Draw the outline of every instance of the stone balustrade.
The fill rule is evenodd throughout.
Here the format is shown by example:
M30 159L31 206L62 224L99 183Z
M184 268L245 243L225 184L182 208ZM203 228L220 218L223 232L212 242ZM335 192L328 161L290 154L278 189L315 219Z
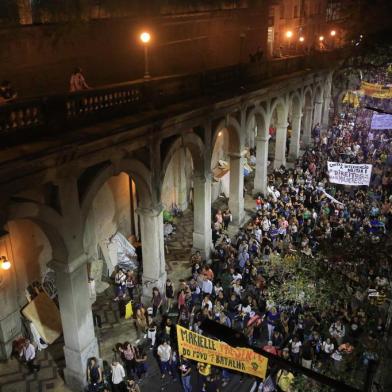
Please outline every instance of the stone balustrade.
M256 63L242 64L216 69L209 70L205 72L186 75L178 75L152 78L147 81L141 80L61 95L51 95L28 99L22 99L15 102L0 105L0 146L9 146L25 142L35 141L37 137L68 132L86 126L90 126L101 121L132 114L142 110L156 109L188 99L204 96L218 95L222 92L232 91L238 94L238 87L307 69L320 69L341 57L341 51L315 53L311 56L295 56Z

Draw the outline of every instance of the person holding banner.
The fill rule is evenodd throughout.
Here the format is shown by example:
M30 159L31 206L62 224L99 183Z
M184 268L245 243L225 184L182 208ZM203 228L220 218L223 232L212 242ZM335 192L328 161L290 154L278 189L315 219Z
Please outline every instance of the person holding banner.
M192 392L191 377L191 365L189 360L182 356L181 355L181 359L179 368L181 376L181 380L184 392Z

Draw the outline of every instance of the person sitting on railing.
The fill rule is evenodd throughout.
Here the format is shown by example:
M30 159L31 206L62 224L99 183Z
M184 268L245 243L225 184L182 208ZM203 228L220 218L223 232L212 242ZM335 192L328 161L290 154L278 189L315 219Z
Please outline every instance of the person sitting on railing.
M3 104L12 101L16 100L17 96L17 92L12 88L11 84L8 80L4 80L1 84L0 89L0 104Z
M71 75L70 80L70 92L80 91L85 90L90 88L86 82L82 72L82 68L78 67L77 66Z

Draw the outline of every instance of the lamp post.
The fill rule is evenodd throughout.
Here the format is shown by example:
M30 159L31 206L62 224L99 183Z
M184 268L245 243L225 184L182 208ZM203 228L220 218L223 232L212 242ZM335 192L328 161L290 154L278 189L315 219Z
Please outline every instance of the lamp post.
M150 78L149 69L148 47L148 45L151 39L151 35L147 32L143 32L140 36L140 39L143 44L144 48L144 60L145 66L144 75L144 79L148 79Z
M291 41L292 35L293 37L293 32L290 30L286 32L286 37L288 41L288 51L290 52Z
M320 36L319 37L319 46L320 50L323 50L324 48L324 36L322 35Z
M1 256L0 259L0 268L3 270L9 270L11 267L11 263L5 256Z
M299 50L303 53L305 51L304 48L304 43L305 39L304 36L300 36L299 39L300 48L302 48Z
M331 47L332 45L332 48L335 48L336 45L335 44L336 30L331 30L330 33L332 43Z

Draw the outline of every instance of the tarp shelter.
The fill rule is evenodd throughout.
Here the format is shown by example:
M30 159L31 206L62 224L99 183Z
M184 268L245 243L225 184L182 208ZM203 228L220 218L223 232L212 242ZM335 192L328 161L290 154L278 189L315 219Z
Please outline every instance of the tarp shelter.
M60 313L59 309L51 298L49 298L47 294L43 292L39 292L37 296L28 304L21 311L24 317L31 321L34 325L39 334L46 343L51 344L62 335L62 327Z
M108 252L110 264L107 262L110 275L112 273L116 265L126 270L134 270L138 269L137 253L135 249L125 237L118 231L111 239L108 245Z

